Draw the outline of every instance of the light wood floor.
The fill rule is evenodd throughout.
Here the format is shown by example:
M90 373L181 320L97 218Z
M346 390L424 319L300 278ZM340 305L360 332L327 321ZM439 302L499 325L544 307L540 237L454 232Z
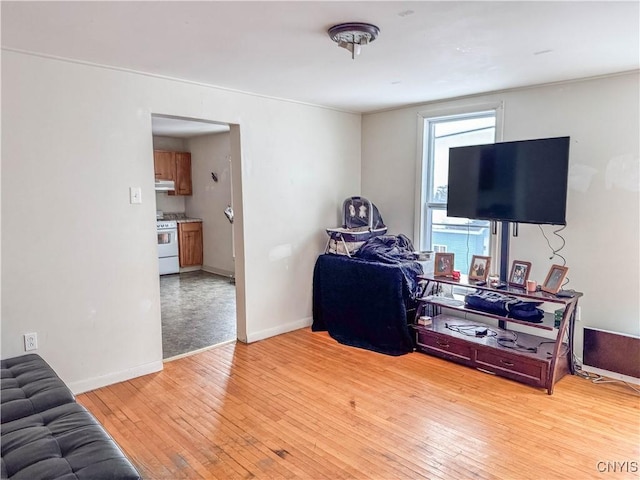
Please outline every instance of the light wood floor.
M209 478L394 479L530 479L638 478L640 455L640 397L626 386L596 385L578 377L566 377L557 384L553 397L545 392L419 353L393 357L341 345L324 333L313 333L305 329L248 345L231 344L165 364L164 371L80 395L77 399L94 413L147 479Z

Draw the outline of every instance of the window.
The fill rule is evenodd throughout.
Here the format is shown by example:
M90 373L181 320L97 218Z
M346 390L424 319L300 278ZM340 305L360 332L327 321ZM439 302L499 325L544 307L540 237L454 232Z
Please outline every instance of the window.
M497 127L497 109L493 108L473 113L459 113L451 115L423 117L423 150L421 158L422 184L419 218L419 244L422 250L433 250L446 251L455 254L455 269L465 274L469 272L469 263L473 255L491 256L492 249L489 221L446 217L449 148L461 146L495 143Z

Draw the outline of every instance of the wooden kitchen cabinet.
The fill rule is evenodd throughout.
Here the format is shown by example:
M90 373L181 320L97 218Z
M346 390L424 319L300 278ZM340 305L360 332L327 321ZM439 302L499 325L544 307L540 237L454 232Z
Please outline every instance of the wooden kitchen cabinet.
M192 195L192 186L191 163L191 154L187 152L175 152L176 172L175 184L176 188L176 195Z
M180 267L186 267L202 265L203 261L203 233L202 222L179 222L178 227L179 261Z
M154 165L155 179L160 180L171 180L175 181L176 170L175 157L174 152L164 151L154 151Z
M170 151L154 150L154 171L156 180L172 180L175 184L175 191L168 191L169 195L192 195L191 155L189 152L176 152Z

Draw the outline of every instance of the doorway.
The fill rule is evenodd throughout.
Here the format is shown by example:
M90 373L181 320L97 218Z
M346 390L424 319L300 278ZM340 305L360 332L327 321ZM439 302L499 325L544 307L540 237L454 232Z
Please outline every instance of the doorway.
M237 337L236 318L236 304L235 285L227 278L202 270L160 276L160 286L163 356L164 360L183 356L212 346L235 341Z
M193 265L181 261L179 273L161 275L159 280L163 360L178 358L223 343L238 339L238 322L236 294L236 277L233 217L228 214L233 204L233 180L232 169L232 147L239 163L239 141L231 142L235 135L239 139L239 126L221 122L153 114L152 119L152 132L154 155L159 151L190 153L191 192L184 195L174 195L168 191L156 191L156 216L168 221L177 221L179 228L192 230L195 222L201 225L201 264Z

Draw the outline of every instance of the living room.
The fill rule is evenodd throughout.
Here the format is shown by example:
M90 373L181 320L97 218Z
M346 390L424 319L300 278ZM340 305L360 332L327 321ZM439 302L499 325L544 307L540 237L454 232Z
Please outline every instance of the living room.
M325 227L339 225L342 200L361 193L378 206L391 232L416 238L416 170L419 146L418 118L480 104L501 104L504 117L502 141L570 135L572 165L563 254L570 269L571 287L584 293L576 336L576 355L580 355L584 325L638 337L639 299L639 210L638 183L640 78L637 67L637 41L627 43L636 54L636 66L604 75L585 74L567 81L475 92L407 103L366 113L213 86L201 82L139 72L126 65L102 65L42 51L42 44L5 44L8 7L3 3L2 102L2 358L24 354L23 334L37 331L39 352L77 394L170 368L162 363L159 285L156 256L150 247L155 241L151 114L160 114L230 123L234 185L238 340L250 344L311 325L312 269L326 242ZM541 281L552 263L548 246L537 227L522 225L518 238L511 238L511 256L532 262L531 276ZM325 45L352 67L373 54L385 35L384 25L379 40L362 48L361 56L353 60L322 32ZM26 29L38 11L18 10L18 28ZM129 187L142 187L142 204L129 204ZM635 7L637 27L637 3L622 1L622 8ZM546 56L529 53L530 61Z

